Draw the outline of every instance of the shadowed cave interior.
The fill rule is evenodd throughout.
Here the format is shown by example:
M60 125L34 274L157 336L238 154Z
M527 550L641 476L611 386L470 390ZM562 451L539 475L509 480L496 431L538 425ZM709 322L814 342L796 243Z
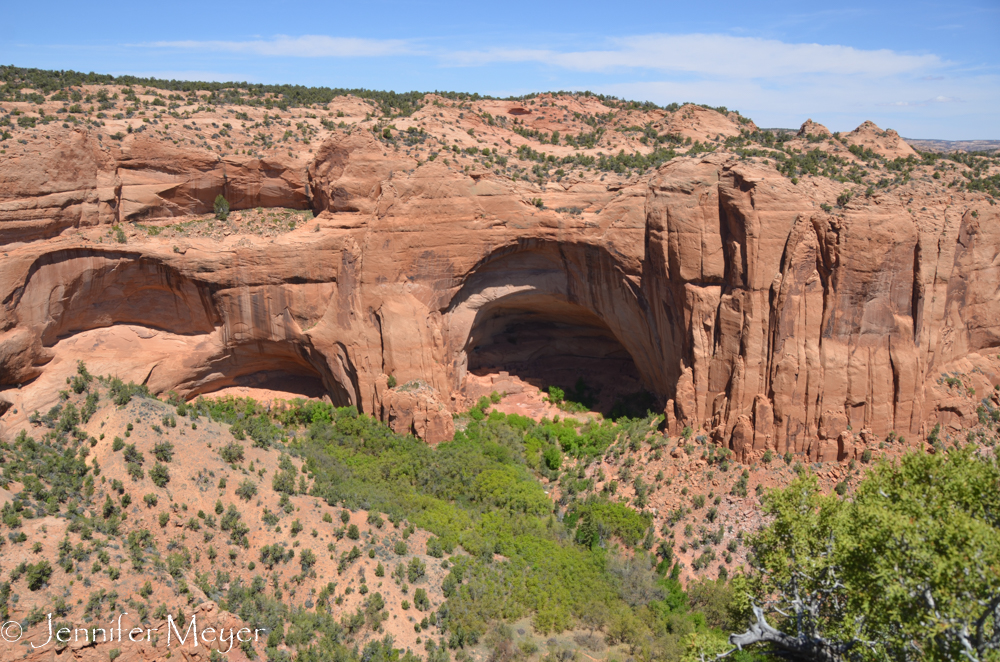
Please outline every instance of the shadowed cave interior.
M655 399L644 388L633 358L607 325L587 308L549 296L528 295L505 298L479 311L467 345L468 369L473 375L484 376L504 371L539 389L556 386L566 391L566 399L583 404L588 410L611 414L645 415L645 408L655 408Z
M350 404L346 390L335 380L324 376L307 360L301 357L294 348L282 343L257 341L232 348L229 355L213 364L213 373L202 379L188 395L224 394L226 389L237 387L254 390L251 396L261 400L270 400L274 398L290 399L298 397L323 399L337 406L346 406Z

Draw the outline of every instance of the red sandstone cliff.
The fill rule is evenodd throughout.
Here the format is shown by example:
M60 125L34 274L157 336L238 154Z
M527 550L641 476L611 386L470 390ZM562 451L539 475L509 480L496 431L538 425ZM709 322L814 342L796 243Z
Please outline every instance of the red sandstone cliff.
M93 131L52 129L0 158L0 384L9 422L43 407L80 357L98 371L195 396L268 371L319 380L330 396L435 442L448 437L469 369L572 364L644 385L659 398L674 432L690 424L747 459L769 448L825 461L848 455L850 429L883 437L892 429L916 442L928 424L970 422L976 411L937 383L941 373L960 369L982 396L1000 382L1000 218L989 197L930 179L931 167L912 164L906 181L870 189L817 175L792 180L776 170L773 158L740 156L724 140L756 127L696 106L621 119L622 126L655 121L665 131L712 142L714 153L680 156L649 173L605 174L582 166L545 182L528 181L441 147L449 141L514 157L513 146L533 143L501 122L484 122L512 104L490 101L478 109L429 104L393 127L443 135L438 145L384 139L359 118L352 130L328 130L324 140L258 155L220 155L140 133L111 144ZM314 210L316 218L273 236L254 231L215 236L181 231L177 223L207 211L220 192L238 209L277 207ZM813 126L792 143L809 148L805 135L820 135L824 149L856 164L847 147L856 144L892 159L915 154L895 135L867 123L839 141ZM571 98L557 115L511 114L542 129L565 125L579 100ZM651 150L626 132L601 136L603 149ZM110 223L125 224L128 242L115 242ZM544 149L558 155L577 153L559 144Z

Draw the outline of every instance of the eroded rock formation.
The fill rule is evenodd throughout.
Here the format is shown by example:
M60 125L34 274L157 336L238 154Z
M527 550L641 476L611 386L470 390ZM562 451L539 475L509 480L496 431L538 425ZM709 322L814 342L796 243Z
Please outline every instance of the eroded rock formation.
M333 132L311 153L274 157L217 156L138 136L110 148L85 131L64 131L56 151L0 157L0 231L6 243L0 262L0 395L21 417L44 406L76 358L87 358L93 372L110 372L191 397L261 374L290 375L319 382L336 404L353 405L434 442L448 438L468 370L576 370L588 377L605 370L608 383L641 384L659 399L673 433L691 425L748 460L769 449L826 461L852 455L854 430L882 438L892 430L917 441L931 424L968 421L976 412L936 382L941 373L960 368L983 395L1000 383L1000 217L984 195L945 189L929 179L844 200L845 185L824 176L792 181L766 160L725 151L674 158L649 175L606 177L581 170L543 186L407 149L360 128ZM111 241L109 223L155 222L207 212L220 192L238 209L258 207L310 208L317 217L276 238L245 234L214 238L133 233L125 244ZM710 110L685 108L650 120L692 135L739 136L739 122ZM897 136L863 124L836 149L855 144L895 158L914 154ZM508 135L474 117L480 143ZM423 130L435 110L406 120ZM706 112L715 125L690 128Z

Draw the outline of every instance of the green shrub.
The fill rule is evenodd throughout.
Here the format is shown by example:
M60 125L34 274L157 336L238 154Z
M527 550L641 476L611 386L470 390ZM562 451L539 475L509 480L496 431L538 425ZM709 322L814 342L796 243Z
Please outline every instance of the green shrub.
M249 479L244 479L240 484L236 490L236 494L245 501L250 501L257 493L257 487L255 482Z
M169 471L165 465L157 463L149 471L149 476L153 483L158 487L165 487L170 480Z
M974 622L984 615L984 606L1000 594L1000 530L996 527L994 513L1000 512L1000 468L994 460L981 457L971 447L937 454L909 453L896 463L878 462L863 478L849 500L821 494L816 476L805 472L785 489L771 491L765 501L765 512L774 519L766 529L749 539L754 569L744 585L748 598L768 599L766 614L788 608L800 596L809 596L805 607L811 610L811 631L836 647L863 640L876 658L905 659L916 649L924 659L953 660L964 656L958 633L975 629ZM773 624L788 625L780 615L770 615ZM750 605L744 599L744 619Z
M217 220L223 221L227 220L230 209L230 205L226 199L222 194L216 196L213 205L214 213Z
M591 498L575 507L566 519L567 527L578 522L575 538L579 543L591 547L602 546L611 535L620 538L625 545L632 547L639 543L651 522L650 517L635 510L624 504L595 498Z
M283 494L292 495L296 494L296 486L295 484L297 472L294 466L287 455L282 455L279 464L279 469L275 474L272 480L272 488L276 491Z
M244 459L244 447L236 442L233 441L219 449L220 457L226 462L232 464L241 463Z
M303 572L308 572L316 564L317 559L313 551L309 549L304 549L299 556L300 565Z
M51 577L53 570L50 563L46 560L42 560L35 564L28 564L26 570L25 574L29 590L34 591L38 591L46 585Z
M426 570L426 564L417 557L412 557L407 566L407 578L410 583L414 583L420 580L425 576Z
M171 461L174 453L174 445L168 441L163 441L155 445L153 449L153 455L161 462L167 463Z
M548 395L546 399L550 404L559 405L564 401L565 395L565 391L559 387L549 386L547 390Z
M144 471L139 464L130 462L126 464L126 468L127 472L134 482L140 480L144 477Z

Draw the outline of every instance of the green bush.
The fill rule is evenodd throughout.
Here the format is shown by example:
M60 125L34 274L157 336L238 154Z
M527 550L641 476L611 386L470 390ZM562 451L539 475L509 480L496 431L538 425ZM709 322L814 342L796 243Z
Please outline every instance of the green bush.
M559 405L565 400L565 391L559 387L549 386L547 390L548 395L546 399L550 404Z
M174 446L170 441L165 441L156 444L153 449L153 455L161 462L167 463L171 461L174 453Z
M279 469L275 474L272 480L272 487L277 492L289 495L293 495L297 492L295 483L297 472L294 466L287 455L282 455L279 464Z
M428 539L426 546L426 551L428 555L434 558L443 558L444 552L440 539L436 537L432 537Z
M28 564L25 574L29 590L34 591L38 591L46 585L51 577L53 570L50 563L45 559L35 564Z
M230 505L220 520L220 530L230 532L230 542L235 545L245 547L249 546L247 535L249 528L242 520L242 516L234 505Z
M579 543L590 547L603 546L611 535L620 539L628 546L632 547L638 544L651 523L650 516L638 512L624 504L596 498L592 498L574 507L565 520L568 527L578 522L575 538Z
M745 619L748 615L750 597L759 605L768 605L770 622L795 634L794 624L773 610L793 609L797 596L806 596L810 631L834 645L870 650L874 659L907 659L913 650L920 650L923 660L957 660L964 655L959 633L974 630L990 601L1000 599L1000 533L994 513L1000 512L1000 466L992 459L979 456L972 447L937 454L909 453L896 463L879 462L866 474L849 500L821 494L816 477L806 472L784 489L770 492L765 500L765 511L774 520L765 530L749 539L753 569L741 588Z
M317 560L316 555L309 549L304 549L299 556L300 565L303 572L309 572L315 564Z
M230 206L225 197L221 193L215 197L213 207L216 220L224 221L227 220L230 210Z
M412 584L424 578L426 571L426 564L417 557L412 557L407 566L407 580Z
M157 463L149 471L149 476L153 483L158 487L165 487L170 480L169 471L165 465Z
M255 482L249 479L244 479L236 489L236 494L245 501L250 501L257 493L257 487Z
M233 441L219 449L219 455L224 461L230 464L234 464L242 462L244 459L244 447L236 442Z
M144 455L136 449L135 444L129 444L125 446L123 457L125 462L139 464L137 465L142 465L144 461Z

